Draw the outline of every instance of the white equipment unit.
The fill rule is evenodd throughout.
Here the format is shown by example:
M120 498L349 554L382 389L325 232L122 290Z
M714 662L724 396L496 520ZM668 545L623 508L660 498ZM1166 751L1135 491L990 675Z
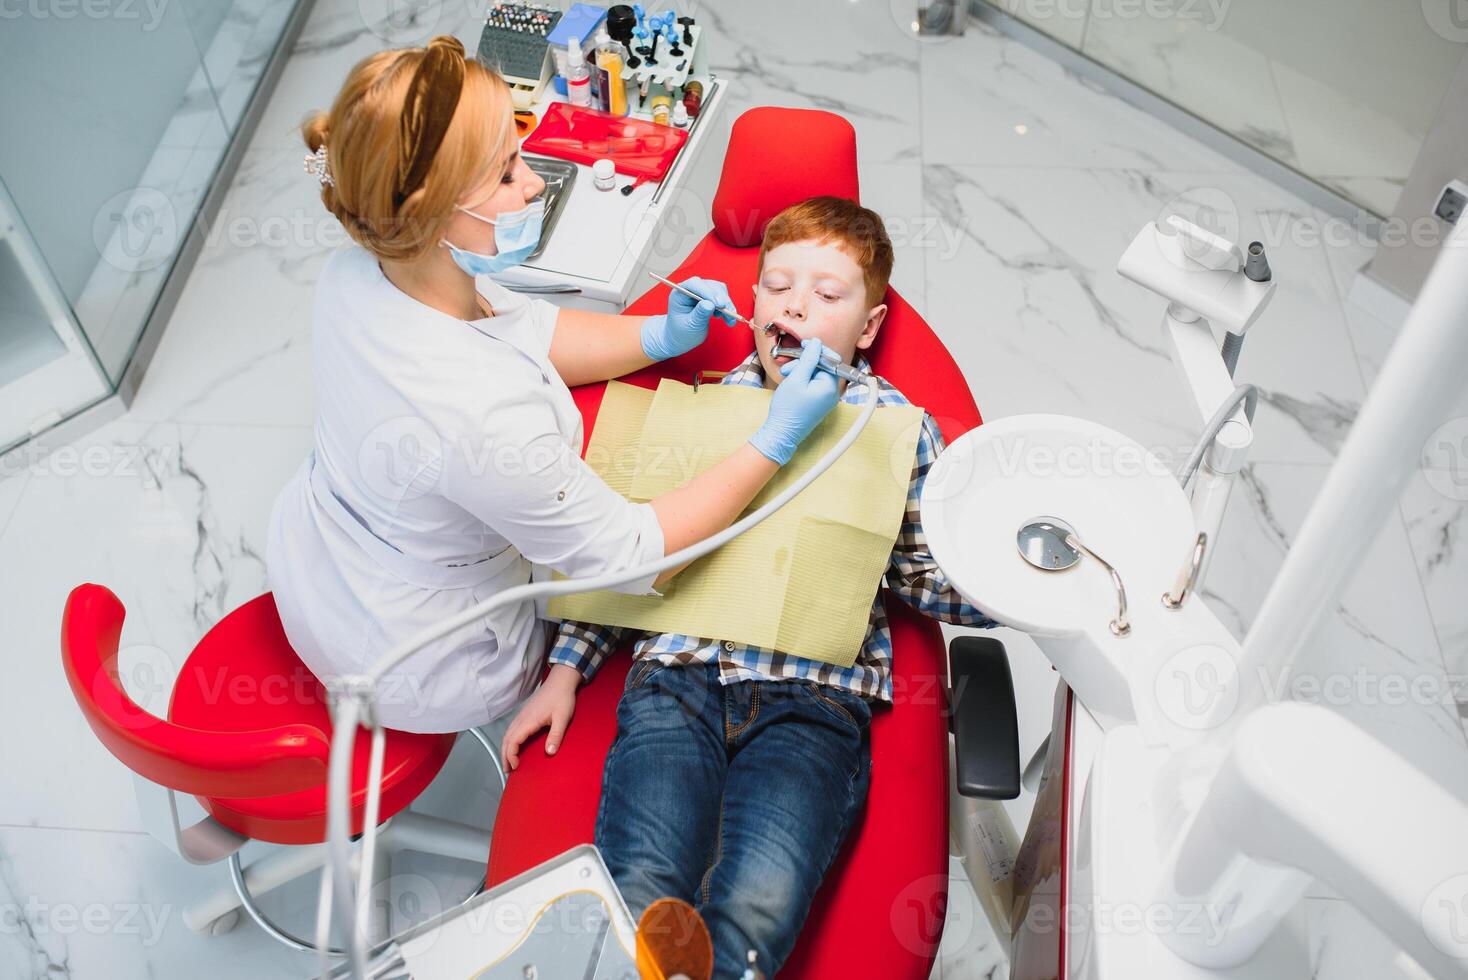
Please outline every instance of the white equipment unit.
M1175 362L1209 425L1183 474L1174 474L1135 440L1088 421L1044 414L994 420L953 442L929 475L921 507L933 554L960 592L988 615L1029 634L1062 675L1034 815L1016 861L1010 975L1015 980L1057 976L1071 980L1276 980L1310 975L1299 901L1312 880L1322 881L1360 909L1432 977L1468 977L1468 804L1329 708L1269 700L1265 677L1285 691L1293 661L1389 516L1427 438L1461 396L1461 365L1468 362L1468 232L1459 226L1448 241L1247 637L1239 641L1198 597L1231 484L1251 443L1251 387L1234 387L1231 373L1244 334L1267 304L1274 286L1258 243L1246 250L1175 218L1143 228L1120 260L1119 271L1170 301L1162 324ZM1215 346L1210 319L1226 331L1222 352Z

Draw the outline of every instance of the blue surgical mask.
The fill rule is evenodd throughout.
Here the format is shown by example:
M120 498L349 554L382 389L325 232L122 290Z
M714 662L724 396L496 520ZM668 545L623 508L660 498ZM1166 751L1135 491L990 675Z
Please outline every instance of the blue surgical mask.
M441 243L448 247L455 262L467 275L476 276L500 272L523 263L539 244L542 231L545 204L543 200L537 198L524 208L513 212L503 212L493 220L457 205L458 210L495 227L496 254L488 255L459 248L446 240Z

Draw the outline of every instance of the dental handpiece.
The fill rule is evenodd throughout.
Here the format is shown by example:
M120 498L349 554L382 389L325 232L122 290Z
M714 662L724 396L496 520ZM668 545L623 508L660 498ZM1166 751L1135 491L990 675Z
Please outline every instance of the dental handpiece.
M859 369L840 360L839 354L824 348L818 361L819 367L851 383L864 384L869 375ZM771 357L787 356L797 358L801 355L803 349L794 347L774 347L771 351Z
M762 326L756 325L753 321L739 314L734 309L724 308L715 310L719 313L727 314L737 321L744 323L754 330L768 334L775 328L773 323ZM655 273L648 271L649 276L675 290L700 302L705 300L706 298L683 286Z

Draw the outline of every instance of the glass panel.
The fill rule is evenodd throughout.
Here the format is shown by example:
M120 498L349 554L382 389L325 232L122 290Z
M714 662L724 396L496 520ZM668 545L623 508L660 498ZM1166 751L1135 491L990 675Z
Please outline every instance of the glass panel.
M1391 212L1468 40L1468 20L1454 16L1456 0L989 0L999 7L1380 216Z
M1079 50L1082 45L1091 0L988 0L995 6L1066 45Z
M4 184L0 182L0 452L106 395L111 389L89 347L72 318L60 291L40 257L34 241L19 217Z
M11 382L65 355L66 346L52 327L40 298L26 276L12 242L8 238L0 242L0 386Z
M13 386L31 389L51 344L42 342L49 329L86 335L58 341L69 351L87 348L113 387L120 379L165 280L298 0L139 0L87 2L58 1L13 5L0 35L0 173L11 194L12 223L29 231L23 249L13 241L0 261L0 407L21 412ZM35 300L37 280L45 280L52 310Z
M95 15L58 18L44 5L28 5L31 15L8 22L0 37L0 112L5 132L27 135L0 143L0 170L51 271L113 382L117 381L227 140L183 7L155 0L151 3L80 5Z

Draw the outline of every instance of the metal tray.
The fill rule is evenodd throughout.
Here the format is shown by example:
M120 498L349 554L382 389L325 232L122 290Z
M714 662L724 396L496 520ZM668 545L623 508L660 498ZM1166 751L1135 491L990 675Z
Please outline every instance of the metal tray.
M577 165L571 162L530 154L522 154L523 158L530 169L545 181L546 187L540 196L545 202L545 212L541 237L536 248L525 261L532 261L541 255L549 241L567 201L577 174Z

